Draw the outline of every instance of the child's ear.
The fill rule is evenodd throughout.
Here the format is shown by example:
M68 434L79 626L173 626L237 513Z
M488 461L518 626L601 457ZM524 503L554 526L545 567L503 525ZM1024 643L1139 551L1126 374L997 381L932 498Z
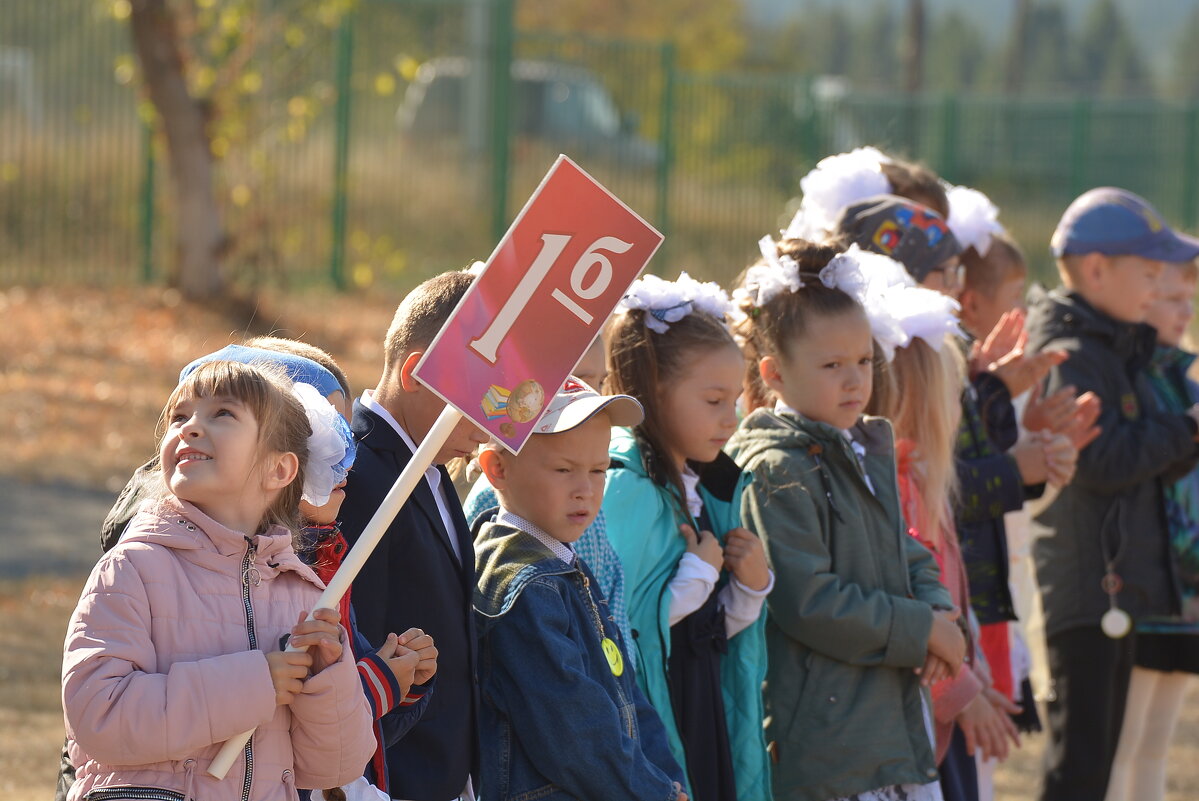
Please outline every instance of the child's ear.
M506 484L506 464L502 454L491 448L485 448L479 453L478 460L480 468L493 488L500 489Z
M1109 264L1108 257L1101 253L1093 252L1084 255L1078 272L1082 275L1086 286L1095 286L1103 280Z
M979 309L979 294L975 289L962 289L957 298L960 306L959 318L965 327L969 328L974 321L978 319Z
M412 393L420 390L423 386L415 378L412 374L415 368L424 354L424 350L416 350L408 354L401 366L400 373L400 380L401 386L404 392Z
M759 364L759 374L764 383L772 390L779 394L782 389L782 379L779 368L777 357L772 355L768 355L760 359Z
M264 488L270 491L279 490L289 485L298 475L299 462L296 454L292 452L275 453L269 457L264 474Z

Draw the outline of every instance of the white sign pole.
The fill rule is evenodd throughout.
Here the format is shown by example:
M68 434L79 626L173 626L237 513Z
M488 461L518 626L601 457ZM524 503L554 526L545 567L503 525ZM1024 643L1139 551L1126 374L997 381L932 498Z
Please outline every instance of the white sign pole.
M447 404L378 508L330 581L314 608L336 608L342 598L395 517L408 499L463 415L455 408ZM219 779L223 779L253 734L253 728L228 740L210 764L207 773Z

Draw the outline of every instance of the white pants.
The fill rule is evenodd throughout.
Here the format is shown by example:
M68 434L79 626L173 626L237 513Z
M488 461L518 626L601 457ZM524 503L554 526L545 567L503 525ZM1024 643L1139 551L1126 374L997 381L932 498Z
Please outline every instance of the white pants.
M1111 769L1106 801L1162 801L1165 795L1166 777L1166 758L1175 727L1180 715L1191 674L1183 672L1163 672L1134 667L1128 691L1125 713L1116 756Z

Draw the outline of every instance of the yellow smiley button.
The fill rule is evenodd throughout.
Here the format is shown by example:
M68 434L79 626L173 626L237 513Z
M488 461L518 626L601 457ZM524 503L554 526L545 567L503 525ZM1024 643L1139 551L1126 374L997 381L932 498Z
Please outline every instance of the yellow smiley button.
M618 677L623 674L623 658L619 648L613 640L605 636L601 642L601 646L610 668L613 675Z

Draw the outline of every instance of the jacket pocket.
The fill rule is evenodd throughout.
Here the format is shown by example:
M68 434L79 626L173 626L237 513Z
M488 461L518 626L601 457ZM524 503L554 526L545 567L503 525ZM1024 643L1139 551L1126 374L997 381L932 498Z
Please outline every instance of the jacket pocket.
M860 701L858 697L862 689L863 669L851 666L817 653L810 653L806 679L803 683L796 712L803 722L802 732L809 734L843 722ZM792 736L801 737L805 735L792 729Z
M186 801L183 793L168 789L145 786L122 785L92 789L83 797L83 801Z
M511 801L535 801L561 795L565 797L558 786L551 783L543 786L511 797Z

